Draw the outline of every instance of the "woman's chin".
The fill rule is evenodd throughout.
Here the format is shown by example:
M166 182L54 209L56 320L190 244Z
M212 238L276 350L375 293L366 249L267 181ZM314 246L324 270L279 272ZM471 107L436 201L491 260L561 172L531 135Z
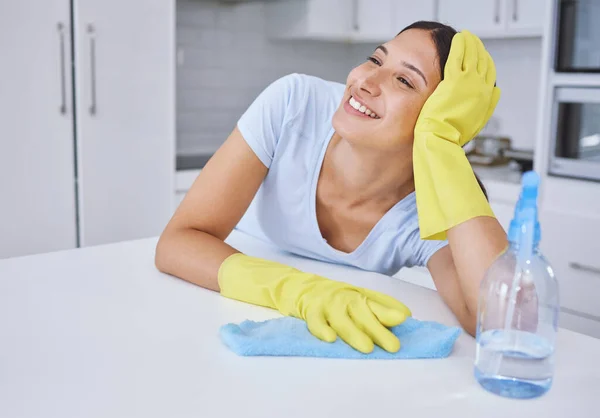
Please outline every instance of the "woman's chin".
M332 119L332 125L336 132L345 138L349 139L352 138L362 138L374 136L374 133L371 125L367 119L363 120L355 116L345 114L344 110L342 109L335 113Z

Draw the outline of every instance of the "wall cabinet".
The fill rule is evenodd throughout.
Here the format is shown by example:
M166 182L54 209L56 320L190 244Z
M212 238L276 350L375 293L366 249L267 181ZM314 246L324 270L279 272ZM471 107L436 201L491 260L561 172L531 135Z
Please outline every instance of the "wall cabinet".
M543 32L544 19L546 15L546 8L549 2L546 0L507 0L507 9L506 22L508 32L521 33L519 32L530 33L540 36Z
M159 234L171 214L175 154L174 103L174 2L163 0L132 0L125 3L115 0L28 0L19 2L5 2L0 5L0 20L3 32L0 38L0 50L4 58L0 104L2 138L0 156L0 236L0 257L16 256L153 236Z
M388 12L392 10L395 0L351 0L353 5L352 16L352 25L350 33L348 34L351 39L360 39L364 41L372 40L375 42L382 42L393 37L400 29L396 30L394 23L394 15ZM389 11L382 13L382 11Z
M542 35L547 0L437 0L438 4L437 13L437 20L450 25L459 30L467 29L483 38L504 38L538 36Z
M352 29L352 25L356 15L356 4L354 0L301 0L299 1L277 1L266 4L266 19L268 23L267 33L272 37L282 39L342 40L347 38Z
M392 23L394 35L395 35L405 27L419 20L437 20L437 0L422 0L418 1L393 1L391 9Z
M505 12L502 7L502 0L438 0L438 20L443 23L448 24L459 30L467 29L479 36L487 36L495 34L500 34L505 25Z
M266 4L268 32L271 37L282 39L305 39L352 42L385 42L394 36L404 27L416 20L434 20L435 0L424 0L417 2L409 0L298 0L293 2L288 1L270 2Z
M547 4L546 0L424 0L418 1L406 0L296 0L270 2L266 3L268 31L271 37L282 39L305 39L353 42L385 42L394 36L404 27L418 20L431 20L449 24L460 30L468 29L483 38L503 38L541 36L543 31L543 21Z

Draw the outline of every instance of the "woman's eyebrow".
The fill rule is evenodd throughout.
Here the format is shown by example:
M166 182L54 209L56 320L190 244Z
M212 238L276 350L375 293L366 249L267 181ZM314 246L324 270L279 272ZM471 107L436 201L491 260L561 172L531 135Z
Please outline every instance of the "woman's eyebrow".
M419 70L416 66L405 61L402 61L401 64L407 68L418 74L424 81L426 86L428 85L426 78L423 73L423 72ZM379 49L380 50L387 56L388 52L387 48L383 45L378 45L375 49L375 50Z
M424 81L426 86L428 85L427 81L424 75L418 68L411 64L405 61L402 61L402 65L411 70L417 73Z
M386 55L388 55L388 51L387 48L383 45L378 45L375 49L375 50L379 49Z

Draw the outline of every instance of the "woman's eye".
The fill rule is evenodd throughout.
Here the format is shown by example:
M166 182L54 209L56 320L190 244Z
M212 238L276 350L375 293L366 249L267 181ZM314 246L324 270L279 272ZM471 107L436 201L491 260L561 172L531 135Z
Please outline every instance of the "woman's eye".
M409 81L402 77L398 77L398 80L402 83L406 85L410 88L414 88L413 87L410 83Z
M372 56L368 57L368 60L379 66L381 65L381 62L376 58Z

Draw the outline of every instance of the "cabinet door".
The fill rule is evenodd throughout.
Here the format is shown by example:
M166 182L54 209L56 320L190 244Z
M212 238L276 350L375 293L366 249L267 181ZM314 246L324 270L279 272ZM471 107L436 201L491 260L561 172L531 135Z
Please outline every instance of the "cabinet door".
M352 20L352 24L353 38L361 41L370 41L383 43L392 38L397 32L393 24L393 17L392 13L394 0L352 0L353 7Z
M597 239L600 234L600 218L580 215L576 213L557 211L552 208L540 210L539 219L542 230L540 249L547 258L555 273L560 286L560 304L562 308L567 308L571 313L581 316L590 316L600 322L600 305L597 298L600 293L600 260Z
M350 3L358 0L301 0L298 2L308 1L307 17L309 37L321 37L325 39L330 38L334 39L350 37L351 25L351 16L353 7ZM286 2L290 4L296 2ZM280 3L286 3L285 1Z
M75 53L77 117L77 133L81 244L85 246L159 235L168 220L172 211L175 163L174 104L174 2L170 0L130 0L125 2L117 0L75 0L74 13L76 44Z
M505 10L503 6L505 0L438 0L438 20L443 23L451 25L460 31L466 29L481 37L496 35L504 31L504 14Z
M352 34L352 24L353 16L356 16L357 0L296 0L292 1L273 1L265 3L265 11L267 26L267 32L270 37L282 39L318 39L335 40L348 39Z
M395 35L405 27L417 21L422 20L431 21L436 19L435 4L437 0L421 0L417 2L410 0L394 0L392 6L392 26Z
M521 32L540 35L543 33L544 18L546 14L546 9L549 5L548 0L506 0L507 4L507 9L506 18L508 31L521 31Z
M69 0L24 0L15 2L6 1L0 2L0 52L3 60L0 69L0 127L1 131L0 150L0 258L73 248L76 246L76 232L73 127L71 101Z

